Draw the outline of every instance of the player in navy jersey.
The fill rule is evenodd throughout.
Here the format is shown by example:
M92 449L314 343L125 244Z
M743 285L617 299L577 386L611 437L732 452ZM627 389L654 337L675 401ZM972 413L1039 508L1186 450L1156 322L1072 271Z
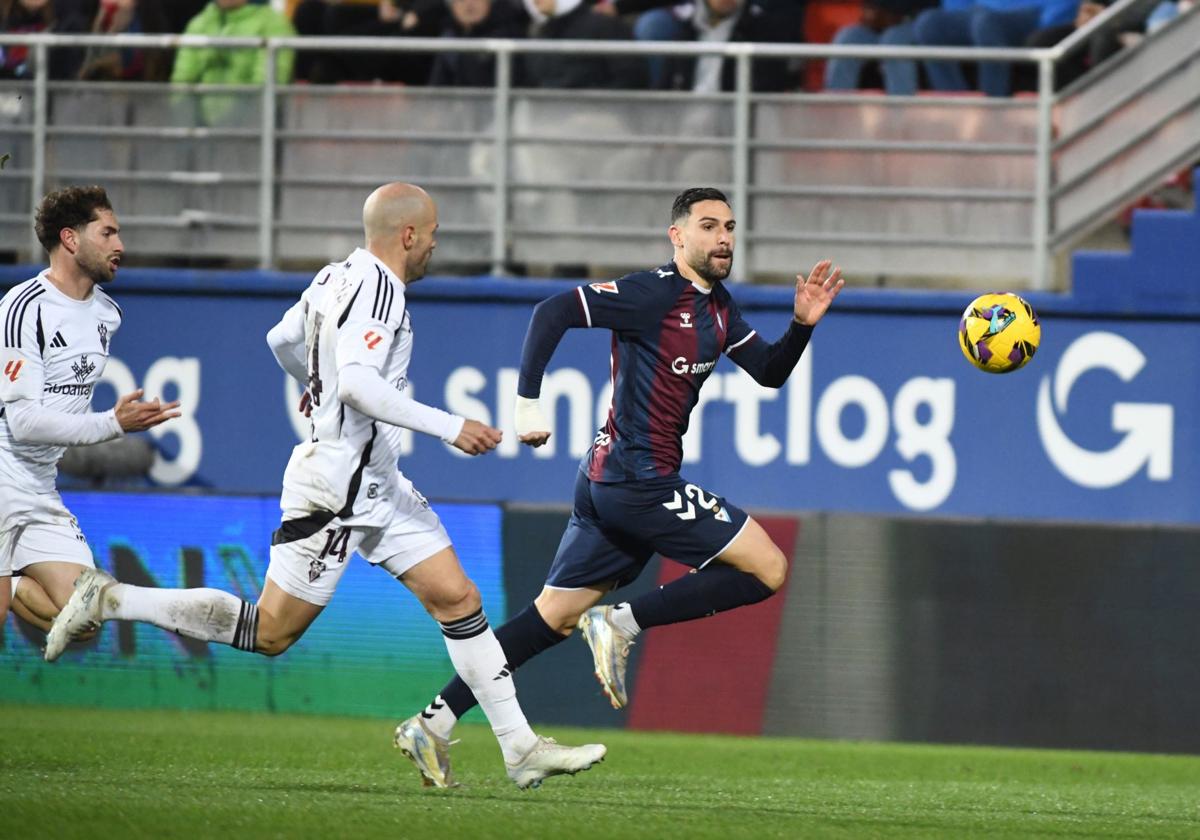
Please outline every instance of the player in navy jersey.
M573 512L541 594L524 610L496 631L511 669L565 639L578 625L592 649L597 675L616 709L626 705L625 665L634 637L648 627L685 621L765 600L785 583L787 559L758 523L726 499L681 477L682 441L702 386L723 352L763 386L781 388L797 363L814 329L843 286L840 270L820 261L808 276L797 275L792 322L780 340L768 344L746 322L722 281L731 273L736 222L724 193L713 188L691 188L675 198L668 233L675 252L671 263L609 282L593 283L547 299L536 306L523 347L515 421L520 441L537 448L551 437L538 403L543 373L565 331L576 326L611 329L613 397L608 418L582 462L576 481ZM594 607L605 593L633 581L656 552L699 570L617 607ZM475 702L465 684L455 678L421 714L438 739L449 739L454 724Z

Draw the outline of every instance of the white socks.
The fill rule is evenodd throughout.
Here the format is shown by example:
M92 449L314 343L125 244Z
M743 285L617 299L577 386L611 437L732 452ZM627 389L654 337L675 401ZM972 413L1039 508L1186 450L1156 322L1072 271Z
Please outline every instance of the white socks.
M102 620L118 619L146 622L166 630L197 639L225 644L253 652L257 630L257 607L223 591L209 588L179 589L158 589L118 583L106 589L102 596Z
M422 714L423 721L428 729L440 738L449 739L457 722L458 718L443 697L439 694L424 710Z
M634 619L633 612L628 603L624 602L615 606L610 614L610 620L613 626L626 635L632 637L638 635L642 629Z
M471 690L486 715L499 742L506 763L513 764L525 756L536 745L537 737L529 726L517 699L514 681L501 647L489 625L482 609L462 619L440 624L451 660L458 674ZM442 734L431 726L436 734Z

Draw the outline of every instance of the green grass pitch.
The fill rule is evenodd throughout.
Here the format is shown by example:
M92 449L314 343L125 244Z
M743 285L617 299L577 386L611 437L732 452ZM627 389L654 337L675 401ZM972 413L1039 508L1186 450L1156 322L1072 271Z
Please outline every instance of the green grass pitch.
M5 726L0 735L0 838L356 838L564 838L1055 837L1200 837L1200 757L923 746L637 733L611 730L545 730L565 742L602 741L610 747L607 760L587 773L548 780L540 790L520 792L505 778L497 747L485 726L463 725L453 753L461 790L421 789L415 770L391 747L391 722L375 720L198 712L86 710L2 705Z

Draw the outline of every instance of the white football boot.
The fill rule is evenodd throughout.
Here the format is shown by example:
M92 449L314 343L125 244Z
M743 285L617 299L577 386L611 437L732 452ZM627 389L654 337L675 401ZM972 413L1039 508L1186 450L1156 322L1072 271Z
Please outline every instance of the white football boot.
M87 568L78 577L74 585L74 591L67 603L53 621L47 637L44 659L52 662L62 654L68 643L84 631L97 628L101 623L101 596L104 590L117 582L114 578L99 568Z
M593 655L596 676L614 708L621 709L627 704L626 681L626 669L630 650L635 641L611 623L612 606L590 608L579 619L578 626Z
M394 744L405 756L411 760L421 774L423 787L451 788L460 786L453 779L451 774L449 754L450 741L436 735L428 729L418 713L401 723L395 730Z
M535 788L540 786L543 780L551 776L576 773L588 769L604 759L606 747L600 744L587 744L576 748L558 744L553 738L539 736L537 741L528 753L515 763L506 763L508 776L521 789Z

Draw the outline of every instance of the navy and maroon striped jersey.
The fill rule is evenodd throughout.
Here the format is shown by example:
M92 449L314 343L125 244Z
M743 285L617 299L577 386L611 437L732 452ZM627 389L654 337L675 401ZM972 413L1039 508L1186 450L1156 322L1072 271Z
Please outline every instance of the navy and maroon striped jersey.
M614 389L609 414L582 466L592 481L607 483L653 478L678 472L682 458L682 441L702 386L723 352L763 384L779 387L791 371L807 343L811 328L795 325L775 345L767 345L745 321L726 287L718 282L708 291L680 275L672 262L657 269L631 274L614 281L593 283L544 301L535 312L523 353L519 393L524 397L537 398L545 365L566 328L576 326L612 329L611 373Z

